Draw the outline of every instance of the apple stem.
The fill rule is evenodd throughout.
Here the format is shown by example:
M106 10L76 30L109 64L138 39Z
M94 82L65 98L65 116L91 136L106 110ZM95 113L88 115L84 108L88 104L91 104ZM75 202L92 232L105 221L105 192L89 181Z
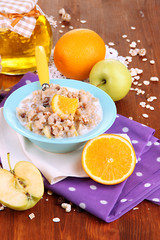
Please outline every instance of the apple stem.
M104 84L101 83L97 85L95 86L97 87L99 87Z
M10 153L8 151L7 155L8 163L10 170L11 173L15 173L14 172L11 166L10 161Z
M100 87L102 85L106 84L106 81L107 80L103 79L100 84L99 84L95 87Z

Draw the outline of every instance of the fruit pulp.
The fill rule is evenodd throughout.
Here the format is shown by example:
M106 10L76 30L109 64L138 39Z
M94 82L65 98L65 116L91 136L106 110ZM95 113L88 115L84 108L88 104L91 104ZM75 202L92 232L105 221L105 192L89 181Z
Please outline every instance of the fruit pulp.
M2 72L3 74L14 75L23 74L29 72L27 71L32 71L32 72L36 70L35 47L39 45L44 47L46 52L47 60L48 62L50 57L52 46L53 48L53 36L51 27L48 21L45 16L41 15L37 19L35 28L30 38L23 37L23 36L11 31L7 29L0 29L0 53L2 60Z

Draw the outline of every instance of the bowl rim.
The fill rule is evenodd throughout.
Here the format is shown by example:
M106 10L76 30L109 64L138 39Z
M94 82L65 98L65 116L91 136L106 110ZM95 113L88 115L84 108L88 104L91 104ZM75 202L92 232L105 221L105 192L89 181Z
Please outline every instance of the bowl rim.
M82 89L91 93L91 94L99 99L103 112L102 120L98 125L86 134L74 137L62 138L47 138L44 136L35 133L28 130L21 124L16 115L16 106L17 108L19 103L33 91L41 89L41 84L37 81L24 85L13 92L10 95L6 100L4 104L3 111L4 117L9 126L17 132L23 136L36 141L47 143L57 144L76 143L85 142L101 134L102 134L110 128L114 122L116 118L117 112L116 106L114 102L108 94L99 88L89 83L71 79L50 79L50 83L60 84L60 86L69 87L77 89ZM110 110L111 116L110 121L106 124L103 123L104 113L104 108L108 105ZM106 113L105 115L105 119L107 122Z

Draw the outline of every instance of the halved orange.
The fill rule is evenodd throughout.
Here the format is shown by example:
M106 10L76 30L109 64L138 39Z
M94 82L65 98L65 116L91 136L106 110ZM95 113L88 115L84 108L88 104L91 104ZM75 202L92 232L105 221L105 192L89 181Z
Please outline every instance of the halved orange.
M65 115L70 115L74 116L75 113L78 107L78 99L76 98L70 98L60 95L57 94L53 96L52 101L51 103L53 112L57 112L58 115L63 119Z
M103 134L88 141L85 145L83 149L82 156L82 164L83 168L88 175L94 180L100 183L108 185L112 185L117 184L122 182L129 177L132 173L135 167L136 163L136 157L134 149L132 145L128 140L123 137L119 135L113 134Z

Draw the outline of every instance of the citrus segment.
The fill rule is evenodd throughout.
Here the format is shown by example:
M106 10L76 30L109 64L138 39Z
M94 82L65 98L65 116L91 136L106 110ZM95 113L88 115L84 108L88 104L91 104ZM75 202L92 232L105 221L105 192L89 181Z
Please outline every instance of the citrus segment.
M135 167L136 161L136 157L134 149L131 143L123 137L119 135L109 134L103 134L87 142L83 149L82 156L82 165L86 173L94 180L98 182L103 184L110 185L116 184L121 182L128 178L132 173Z
M56 95L58 94L54 95L52 99L52 104L51 102L53 112L57 112L59 116L63 119L65 115L70 115L74 116L75 113L78 107L78 99L76 98L70 98L60 95Z
M58 41L55 46L54 55L54 62L58 70L64 75L68 78L79 80L83 80L89 77L89 74L92 68L96 63L105 58L105 53L106 51L105 44L102 38L95 32L89 29L83 29L79 28L81 29L75 29L68 32L63 35Z

